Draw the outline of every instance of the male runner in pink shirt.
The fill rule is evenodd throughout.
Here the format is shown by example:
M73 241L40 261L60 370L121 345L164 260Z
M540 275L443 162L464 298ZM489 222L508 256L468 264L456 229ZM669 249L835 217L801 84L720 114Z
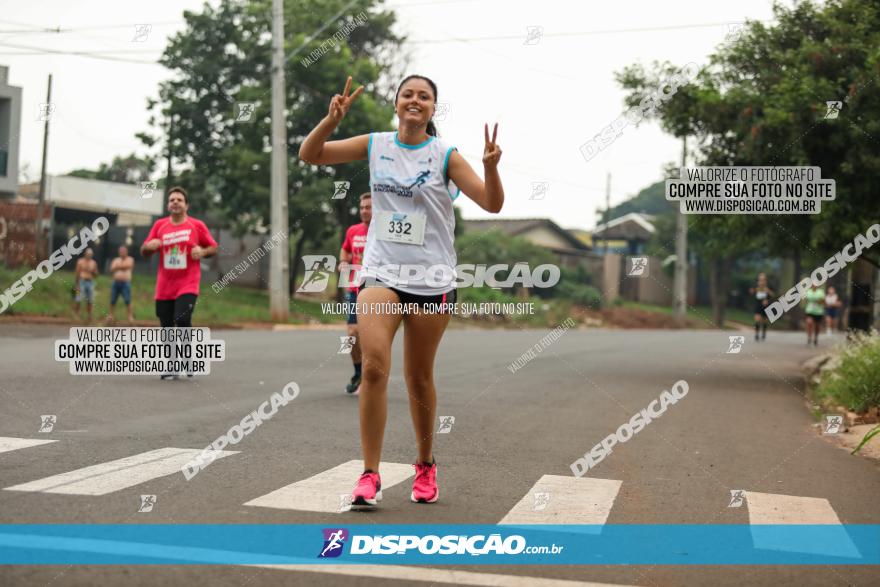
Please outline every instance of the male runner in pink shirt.
M163 328L192 326L192 316L199 292L201 272L200 259L216 255L217 244L204 223L187 215L188 204L186 191L181 187L172 187L168 192L168 209L170 216L157 220L141 248L141 254L145 259L157 252L161 253L155 294L156 314ZM173 373L162 374L162 379L176 377Z
M344 271L349 271L349 286L346 299L352 306L357 303L357 295L358 289L357 278L349 265L356 265L358 270L361 264L366 243L368 230L372 215L371 200L371 195L368 191L360 196L360 215L362 222L349 227L340 253L340 262L339 267L341 279ZM361 379L361 349L357 325L357 316L355 312L351 312L348 317L347 326L348 336L356 338L352 349L351 356L354 366L354 374L350 382L346 387L346 391L351 394L356 393L359 387Z

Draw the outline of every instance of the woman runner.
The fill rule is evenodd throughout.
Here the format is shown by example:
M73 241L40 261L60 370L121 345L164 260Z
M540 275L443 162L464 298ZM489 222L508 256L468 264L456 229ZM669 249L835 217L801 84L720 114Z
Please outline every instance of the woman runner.
M838 295L834 286L828 286L825 302L826 325L827 327L826 334L830 335L834 333L837 327L838 309L842 305Z
M417 309L455 302L454 200L461 190L482 208L495 214L502 209L504 194L497 166L502 152L496 143L497 123L490 140L488 125L484 125L484 183L454 147L439 138L432 120L438 96L436 84L426 77L413 75L402 80L394 99L399 131L371 133L337 141L327 141L364 87L360 87L350 94L352 80L349 76L342 94L332 97L328 114L302 142L299 154L303 161L324 166L366 159L369 163L373 211L361 274L367 281L358 294L358 318L363 357L359 408L364 470L351 494L353 507L373 508L381 498L380 459L387 414L387 386L391 364L391 347L398 327L404 323L404 371L418 451L411 501L426 503L436 502L439 496L432 444L437 399L432 370L437 349L450 318L449 312L414 311L406 314L386 308L415 304ZM402 265L417 269L413 273L389 270ZM427 269L448 268L439 275Z
M818 337L823 323L825 298L825 290L813 283L812 282L810 290L807 291L804 297L806 304L805 312L806 316L806 322L807 344L818 345Z
M750 293L755 297L754 319L755 323L755 341L766 339L766 335L768 320L765 311L770 299L774 294L767 284L767 278L765 273L761 271L758 275L756 287L750 289Z

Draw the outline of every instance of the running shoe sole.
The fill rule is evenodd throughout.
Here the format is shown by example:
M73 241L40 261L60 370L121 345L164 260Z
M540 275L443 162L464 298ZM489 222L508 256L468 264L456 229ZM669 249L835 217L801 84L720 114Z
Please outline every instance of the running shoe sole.
M417 499L413 493L411 493L411 501L415 503L434 503L438 500L439 496L439 488L435 493L432 499Z
M371 509L377 506L378 502L382 500L382 491L380 490L372 500L359 496L353 500L351 505L352 509Z

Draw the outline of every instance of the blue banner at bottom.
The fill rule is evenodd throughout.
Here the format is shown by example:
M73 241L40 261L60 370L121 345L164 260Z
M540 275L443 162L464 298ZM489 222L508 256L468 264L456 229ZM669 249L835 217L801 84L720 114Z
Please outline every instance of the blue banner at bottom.
M880 525L383 525L179 525L125 524L35 525L0 525L0 564L36 565L263 564L406 564L615 565L880 565Z

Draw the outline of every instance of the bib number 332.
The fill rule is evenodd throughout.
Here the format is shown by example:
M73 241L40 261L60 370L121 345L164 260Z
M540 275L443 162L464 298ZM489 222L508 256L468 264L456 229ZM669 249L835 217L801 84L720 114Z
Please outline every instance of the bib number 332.
M405 244L423 245L426 218L424 215L408 213L390 212L382 212L380 219L380 230L377 236L380 240Z

